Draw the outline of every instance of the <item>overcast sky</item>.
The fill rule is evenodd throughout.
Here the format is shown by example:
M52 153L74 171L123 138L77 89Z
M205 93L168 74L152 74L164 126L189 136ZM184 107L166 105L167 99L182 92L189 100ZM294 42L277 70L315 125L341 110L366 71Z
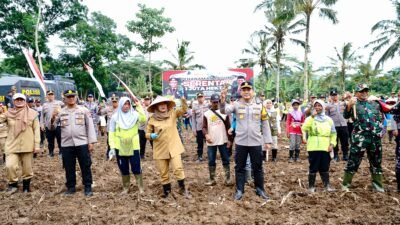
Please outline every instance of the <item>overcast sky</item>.
M176 52L177 40L186 40L191 42L190 49L195 52L195 63L201 64L212 70L219 70L235 67L235 61L242 57L241 49L248 47L249 36L255 31L261 29L266 22L262 12L254 12L254 8L262 0L148 0L144 1L124 0L82 0L89 8L90 12L99 11L116 21L118 28L118 32L127 35L133 40L139 38L126 30L126 22L135 18L135 14L138 10L137 3L144 3L149 7L159 8L164 7L165 11L164 16L171 18L176 31L163 37L161 41L165 47L154 54L154 58L160 60L166 59L173 60L170 52ZM311 51L310 58L315 68L326 65L329 61L326 56L334 56L334 46L340 47L346 42L352 42L355 48L361 47L375 38L371 33L371 27L377 22L384 19L395 19L395 9L390 0L339 0L334 8L338 11L339 24L335 25L325 19L319 18L316 12L312 19L310 38ZM286 48L288 53L302 59L304 53L303 49L288 44ZM395 59L385 64L385 70L398 66ZM369 51L360 48L360 54L365 55L365 61L367 60ZM132 56L139 53L135 48L132 52ZM53 44L60 44L53 40ZM305 33L300 36L304 39ZM378 57L374 57L374 63Z

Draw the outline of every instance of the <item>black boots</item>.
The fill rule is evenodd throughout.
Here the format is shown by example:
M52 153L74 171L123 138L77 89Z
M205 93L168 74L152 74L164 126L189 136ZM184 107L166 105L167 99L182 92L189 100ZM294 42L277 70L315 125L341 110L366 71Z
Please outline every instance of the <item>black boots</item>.
M94 195L93 194L91 186L85 186L84 190L84 194L86 197L90 197Z
M294 160L294 156L293 158L294 154L294 150L290 150L289 153L289 162L293 162Z
M311 193L315 192L315 187L316 173L309 173L308 178L309 185L309 189L308 189Z
M26 193L30 192L30 185L31 179L25 179L27 180L23 180L23 192Z
M267 152L266 151L262 151L262 159L265 163L267 159L266 160Z
M5 191L9 194L12 194L18 191L18 184L16 181L15 183L11 183L9 184L7 190Z
M163 187L163 196L162 196L163 198L167 198L169 194L170 192L171 194L171 185L169 182L168 184L164 184Z
M180 180L178 180L178 184L180 189L179 192L179 193L187 198L191 198L191 196L189 192L186 188L184 183L184 179Z
M74 187L70 187L72 188L66 188L68 189L64 192L64 196L70 196L76 193L76 188Z
M272 149L272 161L275 162L277 161L277 149Z
M296 163L299 159L300 150L299 149L295 149L295 156L294 160Z
M325 190L325 191L329 192L334 191L334 190L335 189L331 188L329 180L329 172L320 172L321 179L323 183Z
M234 200L240 200L242 198L243 194L243 192L239 190L237 190L234 196Z
M256 188L256 194L262 198L262 199L267 200L270 198L265 194L265 191L259 188Z

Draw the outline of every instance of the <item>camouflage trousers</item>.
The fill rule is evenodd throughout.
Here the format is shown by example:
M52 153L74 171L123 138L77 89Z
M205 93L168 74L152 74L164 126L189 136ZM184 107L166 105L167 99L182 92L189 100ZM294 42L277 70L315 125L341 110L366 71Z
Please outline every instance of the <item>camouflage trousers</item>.
M352 137L349 158L346 166L345 171L353 174L357 171L360 165L365 152L366 150L370 166L370 170L371 174L382 174L382 169L381 165L382 161L382 147L381 138L374 136L370 135L352 134Z

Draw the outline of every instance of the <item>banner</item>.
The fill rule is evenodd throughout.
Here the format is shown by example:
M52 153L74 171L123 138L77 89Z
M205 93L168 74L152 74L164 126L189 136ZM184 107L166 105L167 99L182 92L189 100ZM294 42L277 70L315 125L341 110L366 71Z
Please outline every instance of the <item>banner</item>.
M105 96L103 89L101 85L94 76L93 73L93 69L88 65L84 63L84 67L87 71L91 77L94 82L96 86L99 91L101 97L106 98L106 94Z
M39 83L44 93L45 96L46 94L46 87L44 81L44 79L38 68L34 59L31 54L27 49L23 48L22 50L25 57L33 74L35 78Z
M163 81L163 96L173 96L177 99L184 95L186 99L195 99L198 92L203 92L203 93L207 99L214 93L220 93L222 89L226 86L228 87L228 95L236 97L240 94L240 84L245 81L253 82L253 78L254 74L252 69L246 68L241 69L231 69L221 72L217 72L202 70L176 70L164 71L162 75Z

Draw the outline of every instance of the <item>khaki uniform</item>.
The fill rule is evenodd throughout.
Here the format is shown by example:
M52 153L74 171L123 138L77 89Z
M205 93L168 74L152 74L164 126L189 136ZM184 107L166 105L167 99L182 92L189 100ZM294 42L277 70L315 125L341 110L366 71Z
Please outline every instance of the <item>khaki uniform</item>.
M51 102L47 102L42 105L42 111L40 120L40 124L42 128L46 128L50 129L51 125L51 119L53 111L57 108L61 109L61 108L64 104L63 102L56 100L55 100Z
M8 133L5 145L7 175L8 181L10 184L18 182L17 170L19 166L19 162L21 162L22 170L22 179L25 180L33 178L33 171L32 167L33 159L33 149L40 149L40 126L38 118L38 114L32 109L28 109L33 112L29 114L32 118L28 118L28 122L26 130L22 131L16 138L14 134L15 119L7 118L8 129Z
M7 136L8 131L7 120L7 119L4 113L0 114L0 156L1 158L4 153L5 155L5 144Z
M146 130L146 138L151 139L150 137L151 133L159 133L159 137L153 141L153 157L155 160L161 175L161 181L162 185L170 183L169 176L169 165L171 164L173 168L174 173L177 180L183 180L185 177L182 163L181 158L181 154L185 151L182 143L180 139L176 125L177 123L177 118L181 116L185 113L187 109L187 105L185 99L182 102L182 108L175 111L171 109L169 118L165 120L161 121L156 120L152 117L149 119Z

